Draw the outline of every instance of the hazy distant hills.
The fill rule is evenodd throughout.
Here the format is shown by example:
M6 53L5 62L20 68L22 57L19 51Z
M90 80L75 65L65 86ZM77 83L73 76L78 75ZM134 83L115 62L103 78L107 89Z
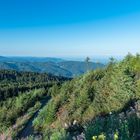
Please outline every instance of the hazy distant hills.
M62 59L56 58L45 58L27 57L4 57L0 56L0 69L5 69L12 70L23 71L40 72L42 73L45 72L53 74L59 76L59 75L69 77L73 77L82 74L87 71L87 65L85 62L75 61L67 61ZM104 65L100 63L96 63L90 62L88 68L89 69L95 69L104 67Z
M0 63L1 61L4 62L61 62L65 60L58 58L44 57L6 57L0 56Z

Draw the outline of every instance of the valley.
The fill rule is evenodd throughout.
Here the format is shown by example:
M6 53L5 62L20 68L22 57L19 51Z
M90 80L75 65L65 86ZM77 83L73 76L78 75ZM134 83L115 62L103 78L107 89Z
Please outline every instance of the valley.
M38 58L30 57L32 58L24 57L25 58L19 57L1 57L0 60L0 69L12 70L21 71L30 72L49 73L57 76L72 77L78 76L85 73L88 70L93 70L99 68L103 68L105 65L101 63L89 62L89 66L87 69L87 64L86 62L78 61L71 61L65 60L58 58Z

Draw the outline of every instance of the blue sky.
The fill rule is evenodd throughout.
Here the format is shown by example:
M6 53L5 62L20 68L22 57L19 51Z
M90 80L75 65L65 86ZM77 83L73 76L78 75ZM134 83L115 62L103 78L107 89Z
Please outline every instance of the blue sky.
M133 53L140 52L140 0L0 0L0 55L17 56L43 56L48 57L84 57L88 56L92 57L97 56L124 56L129 52Z

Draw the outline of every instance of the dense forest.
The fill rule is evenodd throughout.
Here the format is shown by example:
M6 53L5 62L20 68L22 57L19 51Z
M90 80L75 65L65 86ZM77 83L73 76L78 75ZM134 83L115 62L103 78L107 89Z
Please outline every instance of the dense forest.
M0 101L9 98L7 97L12 97L17 95L20 93L18 92L23 92L28 91L32 89L39 88L47 88L53 85L55 82L58 83L61 81L68 79L60 76L54 76L50 74L45 74L47 73L42 74L29 72L20 72L4 70L0 70Z
M33 125L34 133L26 138L30 140L38 139L43 140L140 140L140 55L138 54L134 56L129 53L122 61L118 62L115 59L111 58L107 66L101 69L97 69L92 71L88 70L86 74L70 79L62 77L45 74L26 72L9 71L5 70L0 72L0 90L1 95L0 106L0 139L5 138L20 139L19 133L21 134L27 123L32 117L35 112L40 109L41 105L40 100L44 99L48 96L50 99L43 107L33 121Z
M4 70L1 70L0 73L0 139L6 139L10 138L15 139L20 131L23 129L25 124L40 107L41 105L40 101L43 99L48 99L45 97L49 97L48 90L52 85L58 85L67 80L69 80L70 79L66 78L59 76L59 77L44 73L44 74L35 73L31 72L20 72Z

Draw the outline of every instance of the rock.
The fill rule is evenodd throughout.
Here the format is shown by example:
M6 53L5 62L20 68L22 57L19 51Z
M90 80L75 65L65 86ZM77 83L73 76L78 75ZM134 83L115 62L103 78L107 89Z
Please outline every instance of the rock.
M69 125L66 123L64 124L65 128L69 128Z
M76 125L77 123L77 121L75 119L73 122L73 125Z

